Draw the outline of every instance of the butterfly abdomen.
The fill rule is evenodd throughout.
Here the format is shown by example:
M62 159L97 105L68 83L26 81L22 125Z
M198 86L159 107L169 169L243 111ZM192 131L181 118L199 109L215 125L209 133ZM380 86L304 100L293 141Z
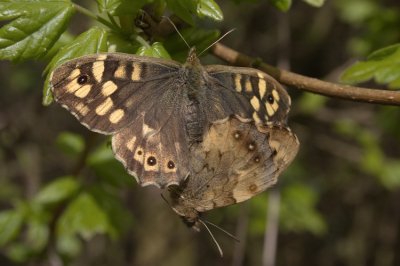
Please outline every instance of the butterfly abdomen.
M200 104L200 103L197 99L193 97L189 97L188 103L186 107L185 117L185 121L187 136L189 143L200 142L202 141L203 132L204 124L204 120L202 110Z

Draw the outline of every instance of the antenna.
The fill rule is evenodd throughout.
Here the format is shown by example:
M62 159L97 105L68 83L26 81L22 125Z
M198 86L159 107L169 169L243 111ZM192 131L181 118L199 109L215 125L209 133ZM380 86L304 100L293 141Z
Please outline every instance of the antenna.
M215 227L219 229L236 240L238 242L240 242L240 240L233 235L228 232L227 231L212 223L207 221L204 221L207 223L214 226Z
M212 238L216 244L218 248L221 255L221 257L223 257L223 253L221 248L220 247L218 243L211 232L207 226L202 220L198 219L205 227L208 231L210 234Z
M200 55L211 47L215 44L217 43L227 35L232 32L236 30L236 28L232 29L226 33L213 43L201 52L201 53L197 56L200 57Z
M164 18L168 20L172 25L183 40L185 42L189 49L191 49L191 47L189 45L178 30L174 23L171 21L171 19L165 16L162 16L162 18Z

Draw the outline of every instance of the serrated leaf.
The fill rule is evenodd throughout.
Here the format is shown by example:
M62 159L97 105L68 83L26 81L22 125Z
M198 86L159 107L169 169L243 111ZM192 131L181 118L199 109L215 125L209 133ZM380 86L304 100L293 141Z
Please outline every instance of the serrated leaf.
M86 162L89 166L96 174L100 178L104 181L114 186L119 187L134 186L136 183L135 178L127 173L124 167L120 162L116 160L112 151L107 145L101 145L96 151L90 154Z
M51 48L61 35L66 29L72 16L74 15L75 9L71 2L67 0L44 0L40 1L28 0L19 0L11 1L10 0L0 2L0 21L5 20L13 20L0 29L0 59L11 59L13 64L18 64L29 59L39 59L45 55Z
M194 25L194 21L190 11L195 12L197 8L195 2L191 0L166 0L167 5L168 9L174 13L182 19L187 23L193 25ZM191 10L186 7L189 2L188 6L192 8L192 10ZM193 7L191 3L193 3L195 7Z
M61 132L57 137L55 144L58 149L60 150L65 154L72 157L73 158L78 158L78 157L84 149L85 147L85 143L84 138L80 135L75 133L69 132Z
M107 12L112 15L115 16L121 16L133 14L137 13L139 10L141 8L146 4L150 2L149 0L134 0L136 1L128 0L95 0L98 4L99 12Z
M108 52L120 52L124 53L135 54L137 51L141 46L142 45L135 43L137 42L130 42L120 38L120 37L115 35L109 34L107 39L108 47Z
M151 47L146 47L144 46L140 47L136 53L137 55L153 57L158 58L164 58L171 59L171 58L168 52L167 52L163 46L163 44L158 42L156 42L152 44Z
M216 41L220 34L218 30L209 31L193 28L186 28L181 31L181 33L184 38L190 46L196 46L197 53L201 52L214 42ZM170 54L173 59L180 62L184 62L189 53L189 49L186 44L178 34L174 34L167 37L164 42L164 47L168 50ZM203 55L207 54L207 50L204 54Z
M99 234L109 233L110 229L110 224L107 215L103 209L101 208L90 194L83 192L76 199L71 202L67 208L58 221L56 231L57 235L68 234L72 234L76 233L80 235L87 240L90 240L94 235Z
M197 10L196 12L198 17L203 18L206 16L211 18L217 21L222 21L223 19L223 14L221 10L216 2L212 0L199 0L197 4Z
M288 10L291 6L292 1L290 0L268 0L269 3L279 10L284 12Z
M50 183L44 186L35 197L34 201L41 204L54 204L61 201L66 199L72 196L81 188L81 184L75 177L71 176L66 176L64 177L58 178Z
M360 82L365 81L375 77L376 82L382 84L388 83L390 88L400 88L400 44L396 44L376 51L369 56L367 62L358 62L345 71L341 79L345 81Z
M52 72L56 67L67 61L77 57L85 55L90 54L98 53L107 51L107 31L103 29L99 29L98 27L93 27L81 34L72 42L62 48L52 60L45 69L44 73L48 72L44 86L43 93L43 105L48 106L53 100L49 80Z
M4 211L0 212L0 246L3 246L8 243L16 237L19 233L21 229L23 221L23 216L20 212L13 210L7 210L9 211Z
M302 0L312 6L316 7L320 7L323 6L324 2L326 1L324 0Z

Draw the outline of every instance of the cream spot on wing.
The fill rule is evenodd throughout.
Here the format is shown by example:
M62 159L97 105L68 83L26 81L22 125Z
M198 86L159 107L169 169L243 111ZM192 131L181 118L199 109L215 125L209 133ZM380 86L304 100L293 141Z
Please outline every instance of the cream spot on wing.
M140 80L141 69L141 65L138 63L134 62L133 65L133 71L131 77L131 78L133 81L137 81Z
M150 135L154 133L155 131L154 129L149 127L147 124L143 124L143 136L145 137L149 137L145 135Z
M120 64L116 71L115 70L114 77L119 78L126 78L126 69L125 65L121 64Z
M247 92L252 92L252 86L250 80L246 80L245 85L245 86Z
M269 116L267 115L265 115L265 120L268 121L269 120Z
M107 97L108 96L109 96L115 92L118 88L116 84L112 81L107 81L104 85L103 83L102 90L102 94Z
M80 88L81 88L81 85L77 83L76 79L74 80L73 80L69 83L66 85L66 91L69 93L73 93Z
M266 105L267 112L269 116L272 116L275 112L275 111L271 105L271 104L267 102Z
M70 80L77 78L80 74L81 72L79 68L77 68L73 70L70 74L68 78L68 79L72 79Z
M260 103L256 96L253 96L253 97L250 102L253 107L256 111L259 111L260 107Z
M119 122L123 117L124 115L124 111L122 109L118 109L116 110L111 114L109 118L110 122L114 124Z
M266 92L267 88L266 82L265 80L260 78L259 81L259 91L261 99L263 98Z
M236 74L235 81L235 83L236 91L241 92L242 90L241 82L242 76L240 74Z
M107 54L100 54L99 56L98 54L97 60L104 60L102 61L106 60L107 56Z
M139 145L135 151L134 155L134 159L138 162L143 165L144 153L143 148L140 146Z
M101 116L105 114L111 109L113 105L113 100L112 102L111 98L107 98L102 104L97 107L95 111L97 112L95 113Z
M253 118L256 123L257 124L261 122L261 120L258 115L257 112L254 112L253 114Z
M279 106L277 101L274 101L273 105L272 103L272 107L275 113L278 109L279 107Z
M280 99L278 92L275 90L273 90L272 93L273 96L276 101L279 101Z
M80 103L76 106L76 110L83 116L84 116L89 112L89 108L85 105L83 103Z
M144 161L144 167L145 171L158 171L159 169L159 164L157 156L155 154L147 153L146 152L146 157Z
M93 75L96 81L100 83L102 80L102 79L104 72L105 68L104 67L104 61L97 61L93 63L93 69L92 67Z
M175 142L175 148L177 153L181 152L180 151L180 144L177 142Z
M90 85L85 85L83 86L77 90L76 89L75 96L76 96L80 98L84 98L88 95L90 91L92 86Z
M128 150L133 151L136 140L136 136L133 136L128 142L126 145L128 149Z

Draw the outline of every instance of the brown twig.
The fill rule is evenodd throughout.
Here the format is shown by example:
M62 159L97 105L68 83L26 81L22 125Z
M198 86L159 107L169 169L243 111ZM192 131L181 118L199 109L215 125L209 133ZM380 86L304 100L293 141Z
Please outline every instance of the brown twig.
M326 96L336 98L353 101L387 105L400 106L400 91L371 89L331 83L297 74L284 70L275 67L258 61L257 60L242 54L219 43L212 47L211 53L215 56L235 66L246 67L253 67L261 70L268 74L277 80L278 82L307 91Z

